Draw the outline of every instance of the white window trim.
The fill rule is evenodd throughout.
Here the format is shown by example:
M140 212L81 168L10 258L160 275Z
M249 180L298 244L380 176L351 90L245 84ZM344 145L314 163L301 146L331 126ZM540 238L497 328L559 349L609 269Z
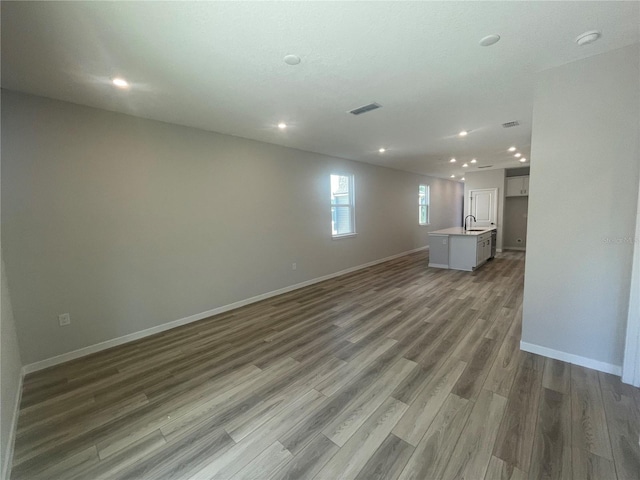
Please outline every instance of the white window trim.
M357 236L356 222L355 203L355 175L350 173L331 173L330 176L345 176L349 178L349 204L339 204L341 205L330 204L330 208L338 206L345 207L349 207L351 214L351 222L353 230L348 233L338 234L334 235L332 231L331 234L332 239L341 239L346 238L353 237Z
M353 237L357 236L357 233L353 232L355 233L351 233L335 235L332 234L332 238L333 240L337 240L345 238Z
M420 222L420 209L423 205L419 204L418 202L419 212L419 223L418 221L419 226L429 226L431 225L430 218L431 211L430 196L430 185L423 184L419 184L419 192L420 192L420 187L424 186L426 189L426 195L427 201L426 206L428 207L427 212L427 222L425 223ZM420 193L419 193L418 200L419 201Z

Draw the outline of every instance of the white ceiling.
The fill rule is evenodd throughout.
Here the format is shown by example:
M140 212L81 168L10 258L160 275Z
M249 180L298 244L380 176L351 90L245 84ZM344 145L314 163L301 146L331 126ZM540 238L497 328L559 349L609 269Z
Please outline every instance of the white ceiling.
M505 149L513 144L529 156L532 108L536 72L640 41L639 2L296 2L2 2L2 87L140 116L405 170L444 177L463 173L462 162L477 157L477 166L511 167L521 165ZM594 29L602 31L601 41L579 48L573 40L582 32ZM345 111L375 101L384 108L356 117ZM133 84L127 92L111 86L110 78L119 74ZM493 33L501 34L501 42L491 47L479 47L479 39ZM295 67L282 62L286 54L297 54L303 61ZM503 130L501 123L518 120L521 126ZM465 139L455 136L462 129L472 130ZM280 120L290 124L285 132L276 127ZM452 155L459 159L455 166L448 163ZM382 155L377 152L382 145L389 150Z

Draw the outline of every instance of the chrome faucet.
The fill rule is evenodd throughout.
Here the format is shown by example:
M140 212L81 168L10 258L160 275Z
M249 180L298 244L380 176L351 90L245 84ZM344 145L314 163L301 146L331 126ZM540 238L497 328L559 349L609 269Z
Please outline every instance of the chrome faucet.
M474 220L472 221L477 221L474 215L467 215L464 220L464 230L467 231L467 226L466 228L467 223L467 219L470 217Z

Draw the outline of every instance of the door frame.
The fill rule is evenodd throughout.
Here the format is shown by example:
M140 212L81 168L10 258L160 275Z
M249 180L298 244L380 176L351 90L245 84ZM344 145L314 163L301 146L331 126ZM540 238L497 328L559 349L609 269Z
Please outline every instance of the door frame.
M498 194L498 188L475 188L468 191L469 198L469 202L467 203L467 207L466 211L465 216L471 214L472 208L472 198L474 192L492 192L494 200L493 210L494 226L498 227L498 203L499 199Z

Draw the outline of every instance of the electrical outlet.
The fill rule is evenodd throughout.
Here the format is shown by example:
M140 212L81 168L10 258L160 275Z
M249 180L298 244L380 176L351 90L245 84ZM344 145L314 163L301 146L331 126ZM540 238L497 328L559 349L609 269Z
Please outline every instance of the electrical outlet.
M65 326L70 325L71 322L69 313L63 313L65 314L60 314L58 317L59 322L59 326Z
M293 262L295 263L292 263L292 270L295 270L293 271L297 270L297 263Z

